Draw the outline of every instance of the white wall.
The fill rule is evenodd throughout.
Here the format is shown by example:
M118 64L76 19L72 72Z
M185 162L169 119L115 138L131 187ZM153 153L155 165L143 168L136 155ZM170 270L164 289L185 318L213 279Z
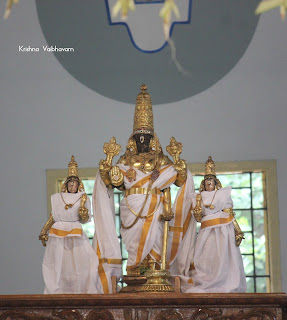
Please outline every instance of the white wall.
M38 238L39 233L47 218L46 187L45 169L66 168L71 154L75 155L80 167L94 167L103 157L102 146L113 134L124 148L132 129L134 106L113 101L103 97L85 87L67 73L51 53L18 53L18 45L42 46L46 44L39 25L34 1L20 1L7 21L0 20L0 134L1 140L0 167L1 173L0 198L0 294L18 294L41 293L43 289L41 266L44 250ZM287 188L287 154L286 150L287 130L286 86L287 74L287 24L279 20L279 9L261 16L257 30L248 50L233 70L213 87L198 95L186 100L167 105L154 106L155 128L163 146L168 145L170 136L174 136L184 144L183 158L190 162L204 162L210 153L216 161L256 160L276 159L278 164L279 206L283 291L287 291L287 254L286 250L287 236L286 192ZM134 91L135 99L139 88L127 88ZM0 12L4 12L4 1L1 1Z

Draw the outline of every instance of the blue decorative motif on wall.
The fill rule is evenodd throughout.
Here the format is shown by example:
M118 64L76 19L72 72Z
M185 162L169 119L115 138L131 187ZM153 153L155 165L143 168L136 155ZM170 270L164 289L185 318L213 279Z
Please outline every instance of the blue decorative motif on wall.
M83 1L75 0L35 0L40 24L45 38L49 46L72 47L76 50L72 53L57 52L53 53L65 70L82 84L102 95L111 99L134 104L135 100L135 94L142 83L147 83L152 96L153 104L165 104L188 98L209 88L229 73L243 56L248 48L256 29L259 17L255 15L254 11L260 0L237 1L231 0L205 0L193 1L189 14L190 23L174 23L172 31L172 39L175 45L177 58L182 66L192 76L186 76L179 71L171 60L171 53L169 44L153 54L148 54L135 48L127 31L127 26L122 23L115 26L110 25L107 16L107 9L105 1L87 0ZM148 21L148 28L142 31L144 35L147 30L162 32L161 25L156 26ZM135 12L139 12L140 8L148 8L152 5L137 4ZM155 17L159 24L158 12L154 11ZM180 5L189 0L180 0ZM133 20L132 13L127 20ZM159 9L163 3L158 3Z
M167 42L164 38L162 23L162 21L159 16L159 12L165 0L151 1L135 1L136 8L136 12L130 12L128 19L126 22L120 20L120 17L114 18L111 17L111 13L112 5L116 2L113 0L105 0L106 9L107 11L108 21L111 26L115 26L120 25L125 26L128 33L131 41L135 48L145 53L154 53L158 52L164 48L167 44ZM173 30L176 24L189 24L191 21L191 16L192 0L179 0L179 3L183 4L183 9L180 16L186 15L179 19L183 20L174 20L171 24L169 34L171 38ZM135 32L138 31L136 27L140 28L139 23L139 19L144 19L150 23L159 24L157 30L158 32L149 33L149 37L148 42L144 33L149 31L145 31L141 33L142 39L135 39ZM149 6L148 10L144 12L139 12L141 7L142 6ZM133 18L132 15L136 14L138 13L138 18ZM145 24L144 27L147 28L149 24ZM153 48L147 48L150 44ZM152 45L149 43L154 40ZM153 18L154 21L149 21ZM135 21L131 22L132 18L134 20ZM156 40L158 42L155 44ZM141 44L140 46L139 41Z

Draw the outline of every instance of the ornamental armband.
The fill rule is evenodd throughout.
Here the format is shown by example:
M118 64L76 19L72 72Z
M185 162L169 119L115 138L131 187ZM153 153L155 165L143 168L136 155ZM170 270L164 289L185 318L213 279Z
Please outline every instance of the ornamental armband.
M233 223L235 234L235 236L236 246L240 246L241 243L244 238L244 234L241 229L236 219L235 220L234 218Z
M89 219L88 210L85 206L87 199L87 195L85 194L84 193L81 197L81 202L78 214L80 219L81 224L82 223L86 223Z
M197 194L196 197L196 205L194 209L193 210L194 217L198 223L199 222L202 220L202 209L201 204L202 198L200 194Z
M42 229L40 234L39 236L39 240L41 240L44 247L45 245L46 247L46 241L48 241L48 232L51 228L54 223L53 216L54 215L50 214L49 218Z
M234 218L233 223L235 234L235 238L236 246L240 246L241 243L244 238L244 234L241 229L236 219L235 218L235 211L234 213L233 208L226 208L228 209L223 209L223 212L230 213Z

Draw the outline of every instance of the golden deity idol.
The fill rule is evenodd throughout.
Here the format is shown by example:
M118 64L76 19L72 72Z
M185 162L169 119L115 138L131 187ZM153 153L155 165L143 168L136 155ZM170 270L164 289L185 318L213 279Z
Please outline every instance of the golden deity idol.
M106 160L101 160L99 164L99 171L102 180L108 188L118 188L124 192L124 198L120 203L121 219L121 234L128 253L127 270L127 275L124 279L127 283L138 282L143 284L148 276L148 282L142 287L134 287L134 289L125 289L132 291L172 291L173 289L167 280L169 276L166 259L169 221L175 216L171 209L170 185L174 183L178 186L182 186L187 178L186 162L179 157L183 146L172 137L167 150L172 157L173 161L164 155L158 138L154 130L153 114L151 98L147 91L147 85L141 85L141 91L137 97L135 109L133 131L128 141L125 152L120 158L116 165L112 166L112 159L119 153L121 148L114 137L109 142L104 144L104 152L107 156Z

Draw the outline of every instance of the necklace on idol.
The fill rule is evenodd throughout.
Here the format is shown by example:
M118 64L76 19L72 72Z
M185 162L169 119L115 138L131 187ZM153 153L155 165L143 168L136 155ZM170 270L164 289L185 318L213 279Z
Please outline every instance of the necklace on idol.
M80 197L77 201L73 203L67 204L64 199L62 193L60 193L61 195L61 197L65 205L64 209L65 208L67 211L70 207L71 208L81 199L81 195Z
M210 204L205 205L202 199L202 202L205 208L208 208L212 210L216 207L213 205L212 204L215 197L217 191L218 191L216 188L216 190Z

